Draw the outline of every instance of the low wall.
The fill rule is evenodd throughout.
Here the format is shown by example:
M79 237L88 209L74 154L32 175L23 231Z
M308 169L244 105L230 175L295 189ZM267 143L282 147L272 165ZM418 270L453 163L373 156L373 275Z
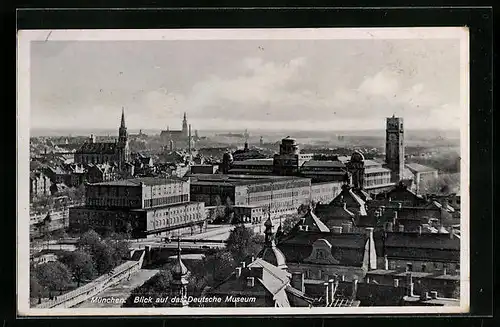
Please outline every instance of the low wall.
M106 289L116 284L133 273L141 269L144 258L144 253L143 253L138 261L132 260L127 261L119 266L115 267L110 273L99 277L93 281L74 290L56 297L55 299L37 305L36 308L70 308L102 292Z

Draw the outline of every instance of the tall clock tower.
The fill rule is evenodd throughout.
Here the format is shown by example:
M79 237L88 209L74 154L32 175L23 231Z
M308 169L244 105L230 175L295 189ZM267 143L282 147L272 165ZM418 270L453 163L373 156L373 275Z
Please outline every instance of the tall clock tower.
M403 176L404 164L404 133L403 118L393 116L387 119L386 132L386 164L387 168L391 169L391 182L397 183L401 180Z

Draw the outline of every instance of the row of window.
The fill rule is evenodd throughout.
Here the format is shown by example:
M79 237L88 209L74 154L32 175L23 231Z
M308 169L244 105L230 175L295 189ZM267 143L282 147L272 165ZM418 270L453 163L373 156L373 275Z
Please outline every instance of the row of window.
M151 199L144 200L144 206L145 208L157 206L164 205L179 203L185 202L189 201L189 194L184 194L182 195L178 195L166 197Z
M369 179L365 179L364 182L364 186L369 186L380 185L389 184L391 181L390 177L385 178Z
M140 202L139 200L135 200L123 198L90 198L88 199L87 200L87 205L91 206L112 207L138 207L140 206Z
M198 221L202 219L202 215L199 213L197 214L192 214L176 216L171 217L162 219L158 219L153 222L154 226L155 229L173 225L177 225L177 224L190 222L194 221Z

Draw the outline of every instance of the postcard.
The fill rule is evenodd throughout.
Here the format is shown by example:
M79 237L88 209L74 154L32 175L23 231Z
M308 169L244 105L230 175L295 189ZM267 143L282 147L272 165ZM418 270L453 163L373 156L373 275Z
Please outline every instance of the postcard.
M136 315L192 316L201 315L287 315L465 313L469 311L469 40L467 28L459 27L409 28L227 29L127 30L22 30L18 31L17 196L17 301L19 316Z

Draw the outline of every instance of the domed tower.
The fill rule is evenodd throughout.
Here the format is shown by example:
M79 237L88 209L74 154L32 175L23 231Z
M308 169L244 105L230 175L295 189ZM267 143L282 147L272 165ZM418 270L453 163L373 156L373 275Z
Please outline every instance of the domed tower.
M284 254L277 248L274 237L273 230L273 224L270 216L264 224L265 228L265 242L264 247L259 253L256 257L263 259L263 260L272 264L285 271L287 271L288 268L286 264L286 260Z
M224 174L228 174L229 169L230 169L233 162L233 157L230 152L226 152L223 156L222 163L221 172Z
M130 153L129 149L128 136L127 129L125 123L124 109L122 107L121 123L119 128L118 145L117 143L118 149L118 165L120 170L124 169L125 165L126 162L129 161L129 157Z
M187 294L187 290L188 280L190 273L189 271L182 261L181 256L180 237L178 240L178 252L177 259L174 265L171 270L172 280L170 284L170 288L171 296L177 299L174 303L174 306L184 307L188 307Z
M364 178L365 172L364 161L365 159L362 153L356 150L351 156L350 161L346 165L349 172L352 178L352 186L357 189L363 189L364 185Z

